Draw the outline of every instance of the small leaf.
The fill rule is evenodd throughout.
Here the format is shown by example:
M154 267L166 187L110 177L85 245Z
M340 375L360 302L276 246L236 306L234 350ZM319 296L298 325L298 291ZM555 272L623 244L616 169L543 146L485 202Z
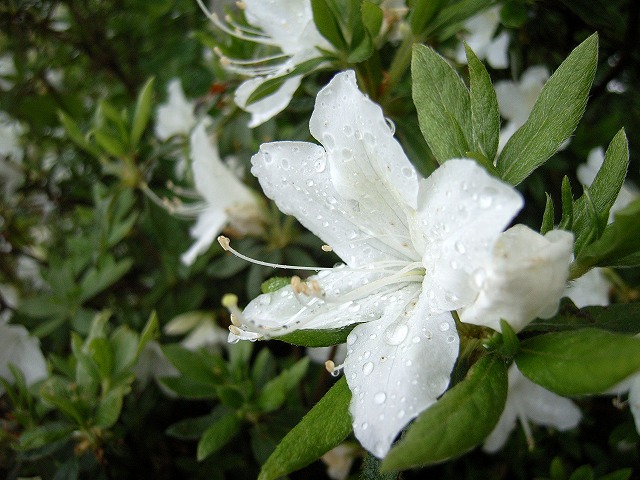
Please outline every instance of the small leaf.
M568 177L564 176L562 183L561 191L562 205L562 217L560 222L558 228L564 230L573 230L574 221L573 198L570 183Z
M545 211L544 209L542 224L540 230L540 234L544 235L553 229L554 225L554 208L552 199L550 195L546 192L546 200Z
M523 341L519 352L515 358L519 370L531 380L547 389L564 396L577 395L598 394L606 391L640 369L640 339L625 335L612 333L598 329L587 328L582 330L544 334Z
M335 18L331 9L328 5L326 0L311 0L311 4L314 22L319 32L338 50L346 50L347 46L346 42L341 32L337 19Z
M519 340L515 332L508 322L501 319L500 322L503 339L503 355L510 358L514 356L517 352L519 348Z
M18 445L18 449L23 450L29 450L39 448L62 439L70 435L77 427L64 422L51 422L25 431L20 437Z
M261 285L261 291L263 294L272 293L277 291L284 287L290 285L291 281L291 277L272 277L265 281Z
M142 88L138 95L133 117L130 138L130 145L132 150L135 150L148 123L150 118L153 91L155 79L151 77Z
M58 116L69 137L74 143L87 152L97 158L101 157L101 153L97 148L87 141L82 132L73 119L63 111L58 111Z
M261 391L257 401L258 405L263 412L270 412L277 409L285 402L288 392L297 386L306 373L310 361L309 357L305 357L289 368L280 373L279 375L268 382Z
M101 400L98 406L95 419L95 425L104 428L110 428L116 423L120 415L122 408L124 395L128 393L130 389L126 386L110 390Z
M139 341L138 334L133 331L128 327L124 325L119 327L112 335L110 339L111 346L114 358L113 374L116 375L127 370L132 368L137 358Z
M349 412L349 404L351 396L348 386L343 376L325 395L282 440L273 453L262 467L258 480L274 480L306 466L340 443L351 431L351 418Z
M505 405L508 385L506 365L499 356L487 355L474 364L469 371L465 379L445 393L437 402L422 413L407 430L405 434L389 452L382 465L382 471L400 470L437 463L456 457L470 450L483 441L496 425Z
M136 355L139 355L146 344L150 341L156 339L159 335L159 323L157 313L154 309L150 315L140 335Z
M442 9L443 5L447 3L446 0L418 0L414 1L408 18L411 29L414 34L420 34L428 26L430 22L438 13Z
M124 157L126 153L126 149L124 144L121 139L115 137L109 133L104 130L96 130L92 133L98 145L106 152L110 155L114 157L119 158Z
M474 144L473 149L482 153L492 164L497 152L499 140L500 118L496 93L487 70L468 45L465 42L465 47L470 77L470 102Z
M593 34L572 51L567 58L545 84L526 122L509 140L497 160L497 166L502 174L502 179L514 185L519 184L533 171L547 160L574 131L584 111L597 66L598 48L598 35Z
M159 379L160 382L170 390L174 392L181 397L189 399L212 399L217 397L216 387L209 383L202 382L183 377L164 377Z
M374 38L378 35L382 26L384 15L382 9L377 5L368 0L364 0L361 5L362 23L371 37Z
M336 329L302 330L298 330L289 334L278 337L277 339L294 345L309 347L319 347L336 345L341 343L345 343L346 339L349 334L357 324L354 324Z
M412 66L412 89L414 102L416 107L421 131L433 154L440 163L452 158L464 158L473 137L471 125L471 110L469 93L461 78L445 59L429 47L416 44L413 49ZM459 136L462 131L462 140Z
M197 460L202 461L210 455L224 446L240 431L241 421L236 412L232 412L217 420L204 432L198 444L197 451Z

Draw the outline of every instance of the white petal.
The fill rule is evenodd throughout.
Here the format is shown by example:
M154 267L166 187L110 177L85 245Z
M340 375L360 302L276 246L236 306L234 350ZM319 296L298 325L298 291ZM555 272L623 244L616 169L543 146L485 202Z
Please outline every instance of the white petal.
M503 230L522 206L523 201L519 193L512 187L491 176L475 162L470 160L448 160L429 177L421 182L418 212L418 231L414 232L414 244L424 252L423 261L426 271L424 287L428 293L433 311L453 310L471 302L475 297L477 290L472 277L490 256L493 245Z
M383 224L380 209L370 206L361 206L357 200L343 198L335 188L332 181L333 171L323 148L314 144L301 142L276 142L262 145L259 153L252 158L252 172L259 180L265 194L274 200L281 211L294 216L309 230L323 240L344 262L353 267L363 266L382 260L394 259L406 260L412 256L418 258L411 245L408 229L402 224L393 225ZM376 198L383 205L385 198Z
M28 386L47 376L47 368L45 359L40 349L38 339L30 336L26 328L20 325L0 324L0 376L13 383L13 376L9 368L9 363L11 363L23 373ZM5 389L0 385L0 395Z
M523 225L516 225L502 234L494 247L491 262L481 269L482 275L477 277L480 288L478 296L473 304L462 310L460 318L465 322L488 327L500 331L500 319L505 319L517 332L525 327L529 322L537 317L548 318L556 313L560 299L565 289L571 257L573 252L573 234L558 230L550 232L543 236Z
M140 354L137 362L133 369L136 378L143 388L147 384L149 380L164 377L176 377L180 375L178 371L166 357L162 351L159 343L155 341L150 341L145 344L145 346ZM172 396L176 394L161 386L162 390Z
M248 124L249 128L254 128L271 119L287 107L300 84L302 76L293 76L285 81L275 92L247 106L247 101L252 93L261 85L273 77L258 77L247 80L240 85L236 90L234 99L237 105L244 110L252 114L251 119Z
M352 331L347 340L348 349L344 372L352 394L350 409L355 436L365 448L381 459L385 456L398 433L414 418L435 402L448 386L451 372L458 354L459 340L452 317L448 312L436 315L429 314L427 298L423 295L418 299L417 295L408 303L399 303L404 309L399 311L392 303L380 320L359 325Z
M628 400L631 412L634 418L636 429L640 434L640 376L635 375L630 382L629 396Z
M565 291L564 296L569 297L578 308L589 306L607 306L609 303L609 291L612 287L611 284L604 275L602 269L598 268L594 268L579 278L573 281Z
M187 135L196 123L196 118L194 114L194 103L187 101L179 79L173 79L168 85L169 98L167 103L161 104L157 110L156 117L155 134L159 140L164 141L175 135Z
M222 208L209 207L199 215L195 225L190 230L191 236L197 239L190 248L181 255L181 261L188 266L192 264L198 256L208 250L208 249L227 223L228 217Z
M506 122L501 126L500 130L499 139L498 152L501 152L508 141L518 129L520 127L513 122Z
M507 399L504 410L498 422L491 433L487 437L484 442L482 449L488 453L494 453L501 449L507 441L516 424L518 414L513 403Z
M493 69L503 69L509 67L508 48L510 38L507 32L503 32L490 42L487 48L486 55L487 62Z
M251 326L250 330L263 331L266 336L276 336L285 334L298 329L324 329L337 328L356 323L367 322L380 319L388 308L387 304L406 303L419 289L419 284L414 282L402 287L394 285L382 290L373 290L368 286L382 275L362 272L354 272L347 269L335 269L322 272L317 276L311 277L306 282L317 281L322 293L321 297L295 293L290 285L275 292L261 295L249 303L243 313L243 321ZM350 295L356 298L346 300L345 297ZM363 290L362 296L357 294Z
M495 88L501 115L515 124L518 128L525 123L534 105L537 98L549 76L548 70L543 66L534 66L529 68L523 73L519 82L507 81L500 81L495 83Z
M578 180L584 185L589 186L591 185L597 174L604 162L605 156L605 151L601 146L591 149L588 155L586 164L579 165L576 172Z

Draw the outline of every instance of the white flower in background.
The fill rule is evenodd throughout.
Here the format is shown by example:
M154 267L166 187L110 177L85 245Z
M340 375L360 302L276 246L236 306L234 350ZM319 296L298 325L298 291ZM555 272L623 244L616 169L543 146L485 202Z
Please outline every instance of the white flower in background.
M390 41L399 41L403 39L406 31L410 31L410 27L404 22L404 20L410 9L406 6L405 0L383 0L380 5L383 12L383 21L380 34L387 36Z
M155 341L148 341L145 345L140 353L137 364L132 368L141 389L145 387L150 380L156 381L161 390L168 396L175 397L175 393L162 385L158 380L166 377L176 377L180 375L179 371L175 368L162 352L160 344Z
M24 180L24 175L20 167L23 157L24 152L20 142L20 137L25 131L24 127L17 121L11 118L8 114L0 111L0 187L2 191L4 199L10 199Z
M601 147L596 147L589 152L586 163L581 165L577 169L577 176L579 181L586 186L590 186L603 164L605 157L605 150ZM640 194L635 186L629 182L625 181L622 186L616 200L610 210L609 217L609 223L613 222L615 213L624 208L637 198Z
M13 56L9 54L4 54L0 59L0 89L5 91L11 89L14 84L12 77L14 77L16 73L15 62L14 64Z
M324 56L319 49L331 50L332 46L316 29L312 13L310 0L244 0L242 4L247 22L255 28L252 28L237 24L228 16L223 21L217 13L210 13L202 3L198 0L201 7L209 16L216 26L233 37L280 50L280 53L250 60L234 59L221 55L221 64L228 70L251 78L242 83L235 92L235 100L238 106L252 115L249 126L253 128L269 120L287 107L302 79L302 75L291 76L273 93L247 106L247 101L254 91L268 80L286 75L299 65L309 60Z
M168 98L167 102L159 105L156 114L155 134L159 140L165 141L176 135L180 135L187 136L196 124L197 120L194 111L194 104L186 99L180 80L176 78L171 80L167 86Z
M14 378L9 368L10 363L14 365L24 375L27 386L47 377L47 367L45 359L40 349L38 339L29 335L28 329L21 325L11 325L5 322L0 322L0 376L12 383ZM0 384L0 396L4 391L4 387Z
M593 268L585 274L573 281L564 292L564 296L569 297L578 308L582 308L588 306L607 306L609 303L609 292L611 285L605 276L601 268Z
M183 335L187 334L180 344L190 350L197 350L201 348L216 347L227 344L228 332L215 322L215 316L210 312L193 311L182 314L175 317L165 325L163 329L165 334L170 335Z
M181 257L184 264L191 265L200 254L206 251L224 228L229 227L239 235L260 234L263 230L264 215L256 196L230 171L220 158L215 141L211 141L205 129L205 123L201 122L193 131L190 138L192 168L195 186L205 202L194 206L191 211L199 211L198 218L190 233L197 240Z
M462 38L470 47L479 59L484 60L494 69L500 69L507 68L509 64L508 59L508 54L509 36L507 32L501 32L496 38L495 34L500 24L500 6L496 6L485 11L471 18L465 22L463 27L466 32L462 34ZM463 64L467 63L466 55L464 46L461 41L456 51L456 61Z
M497 331L501 331L500 320L505 319L515 331L519 331L535 318L550 318L557 312L560 299L565 291L573 249L573 233L556 229L543 236L523 225L516 225L500 235L493 249L493 256L486 267L481 267L474 272L474 279L480 291L474 302L461 310L460 319L464 322L490 327ZM514 297L520 301L514 302Z
M640 374L637 373L632 375L615 386L611 390L605 393L621 396L620 395L628 394L627 402L634 419L636 429L639 435L640 433Z
M458 354L458 336L450 311L472 302L477 293L471 274L491 256L492 245L522 205L522 198L513 188L490 176L472 160L449 160L426 179L420 179L387 125L382 110L358 90L353 71L338 74L318 95L310 123L311 133L324 147L304 142L279 142L264 144L252 160L253 170L265 192L284 213L293 215L308 229L332 247L346 265L326 269L302 282L299 278L278 291L257 297L241 312L231 298L224 303L233 311L230 341L282 335L297 329L328 329L357 324L348 337L344 373L353 395L350 408L355 434L362 445L378 457L384 457L396 436L411 419L434 403L449 385L451 371ZM229 250L228 238L220 240Z
M333 480L345 480L347 479L356 456L360 455L359 447L350 443L344 442L324 454L321 459L327 466L327 476Z
M500 113L507 122L501 127L499 141L499 151L501 151L511 136L526 122L541 91L545 83L549 77L549 73L546 67L542 66L533 66L524 71L521 76L520 81L516 82L508 80L495 82L495 89Z
M529 426L529 421L535 424L555 428L561 431L568 430L577 426L581 418L581 413L578 407L570 400L549 391L529 380L518 370L514 363L508 370L509 389L504 410L496 426L484 443L483 450L489 453L494 453L503 447L516 424L517 419L521 423L530 445L533 441Z
M307 355L314 363L325 364L327 360L332 360L336 364L342 364L346 358L347 350L346 344L341 344L334 346L307 348ZM331 359L330 357L335 346L335 353Z

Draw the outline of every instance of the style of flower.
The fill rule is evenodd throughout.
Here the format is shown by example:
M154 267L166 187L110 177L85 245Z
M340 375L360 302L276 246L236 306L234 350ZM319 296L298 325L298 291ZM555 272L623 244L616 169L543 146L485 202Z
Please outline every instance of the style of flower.
M509 389L504 410L495 428L484 442L483 449L489 453L494 453L503 447L516 424L516 420L519 420L524 429L528 442L532 445L533 439L529 425L529 421L535 424L551 427L564 431L576 427L581 418L581 413L578 407L570 400L549 391L529 380L518 370L514 363L509 369L508 374Z
M353 71L340 73L319 92L310 122L310 131L324 146L303 142L278 142L261 145L260 152L252 158L253 170L268 197L272 198L283 212L295 216L305 227L325 241L346 264L323 270L302 282L297 276L288 287L257 297L241 312L232 300L225 302L232 312L230 341L259 339L282 335L297 329L327 329L355 325L347 339L347 355L342 368L353 395L350 408L355 435L363 446L380 458L386 455L394 439L407 423L435 402L447 387L458 352L459 339L450 311L471 304L478 293L472 274L489 261L494 243L524 202L519 194L511 187L493 177L473 161L459 158L447 161L428 178L421 179L394 138L380 108L358 90ZM220 242L230 250L227 238Z
M510 39L508 33L503 31L496 38L495 34L500 24L500 6L496 6L485 11L471 18L464 23L464 27L465 33L462 34L462 38L472 49L479 59L484 60L494 69L500 69L507 68L509 64L508 57L508 47ZM456 61L463 64L467 63L466 55L464 45L460 43L456 51Z
M507 122L501 127L499 141L499 151L501 151L511 136L526 122L541 91L545 83L549 77L549 73L545 66L533 66L524 71L521 76L520 81L516 82L508 80L500 81L496 82L495 89L500 113Z
M10 382L12 382L14 378L9 368L9 364L13 364L24 375L26 384L30 385L47 377L47 368L46 361L40 349L38 339L29 335L28 331L23 325L8 324L5 320L0 323L0 376ZM4 388L0 383L0 395L4 392Z
M253 28L240 25L227 16L224 21L215 13L209 12L202 2L197 0L201 7L209 16L216 26L233 37L269 47L279 49L281 53L248 60L230 58L221 54L221 64L228 70L250 78L241 84L235 91L235 101L238 106L252 115L248 127L253 128L272 118L287 107L302 80L302 75L294 75L287 78L276 91L253 103L247 104L251 95L268 80L285 76L302 63L323 56L320 49L331 50L332 47L317 30L314 23L310 0L244 0L241 4L244 10L246 20Z
M171 80L167 86L168 98L167 102L160 105L157 110L156 114L155 135L160 141L165 141L176 135L180 135L187 136L196 124L197 120L194 111L194 104L186 99L180 80L176 78Z
M185 265L191 265L199 255L206 251L224 228L229 227L238 235L258 234L262 233L264 222L264 214L257 198L229 169L221 160L216 144L210 140L205 128L205 122L200 122L191 133L190 142L193 175L196 189L205 202L188 207L190 212L198 212L198 218L190 233L197 241L180 257Z

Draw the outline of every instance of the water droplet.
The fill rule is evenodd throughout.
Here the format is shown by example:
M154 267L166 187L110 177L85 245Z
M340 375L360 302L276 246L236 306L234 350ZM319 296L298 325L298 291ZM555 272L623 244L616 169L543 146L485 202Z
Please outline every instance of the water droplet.
M435 294L434 290L430 289L427 294L429 299L433 300L435 298Z
M356 129L354 134L356 138L356 139L361 140L363 137L362 132L360 130Z
M284 170L288 170L290 166L289 161L288 159L284 158L283 158L280 160L280 164L281 166Z
M343 130L344 134L347 136L352 136L353 134L353 130L351 126L349 125L344 125Z
M336 369L336 370L331 371L331 375L334 377L338 377L340 373L340 370Z
M442 322L439 326L440 331L444 332L449 330L450 328L450 326L448 322Z
M364 364L362 368L364 374L367 375L371 374L374 368L374 366L372 362L368 362Z
M405 366L410 367L412 365L412 361L410 360L406 360L405 362Z
M271 164L273 161L273 159L270 153L265 151L262 154L263 159L265 164Z
M431 331L428 331L424 332L424 335L427 340L431 340L433 337L433 333Z
M401 170L402 175L408 178L410 178L414 176L414 171L412 168L408 167L403 167Z
M413 344L414 343L419 343L421 341L420 337L416 336L412 339Z
M347 233L348 239L353 240L358 236L357 232L355 230L351 230L348 234Z
M383 392L379 392L374 395L374 403L378 404L379 405L383 404L386 400L386 394Z
M349 161L353 159L353 154L352 149L348 148L344 148L342 151L342 155L344 160L347 161Z
M369 339L373 340L378 337L377 336L375 333L372 333L369 337Z
M454 260L453 259L450 263L450 265L453 270L457 270L459 266L457 262Z
M357 334L356 334L352 332L347 336L346 344L347 342L347 345L352 345L356 342L357 338Z
M482 287L486 279L486 273L484 269L482 268L477 268L472 274L473 281L475 285L479 288Z
M449 343L453 343L455 341L455 337L453 336L448 336L447 338L447 342Z
M363 356L364 356L365 359L368 359L370 357L371 353L370 351L365 351Z
M404 341L407 336L409 330L408 326L404 322L399 324L393 324L388 327L385 331L384 338L385 342L390 345L398 345Z
M317 159L314 163L314 169L318 172L322 172L325 170L326 166L326 159L322 156Z
M459 241L456 241L454 245L455 249L458 253L463 254L466 252L466 249L463 243Z
M306 182L306 183L308 187L310 187L314 186L314 181L310 179Z
M398 418L403 418L405 415L405 410L400 410L397 415Z
M271 302L271 295L263 295L261 296L260 297L260 305L263 306L268 306Z
M493 197L498 193L495 189L491 187L486 187L480 196L478 201L481 208L485 209L490 208L493 202Z
M385 121L388 127L391 134L392 135L396 134L395 133L396 128L394 122L390 119L386 117L385 116Z
M368 428L368 424L367 422L363 422L361 426L362 430L366 430Z
M326 132L323 136L323 144L326 148L328 150L332 150L335 145L335 140L332 134Z

